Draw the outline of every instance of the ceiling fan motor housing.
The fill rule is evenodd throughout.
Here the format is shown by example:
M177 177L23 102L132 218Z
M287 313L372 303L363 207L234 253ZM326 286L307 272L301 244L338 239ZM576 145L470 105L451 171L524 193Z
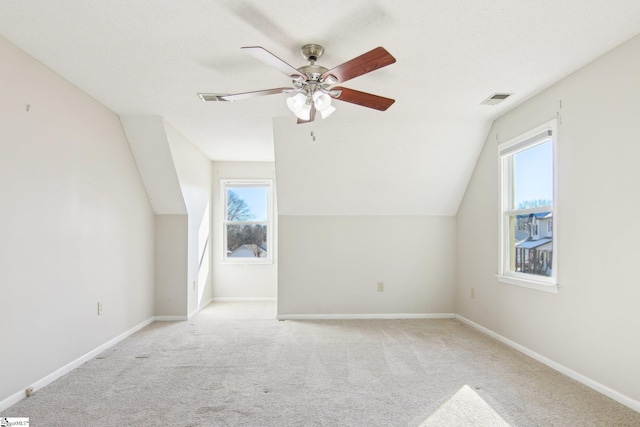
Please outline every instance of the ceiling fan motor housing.
M321 77L328 69L324 67L313 64L311 65L303 66L297 69L299 72L307 76L309 80L315 81L319 81Z

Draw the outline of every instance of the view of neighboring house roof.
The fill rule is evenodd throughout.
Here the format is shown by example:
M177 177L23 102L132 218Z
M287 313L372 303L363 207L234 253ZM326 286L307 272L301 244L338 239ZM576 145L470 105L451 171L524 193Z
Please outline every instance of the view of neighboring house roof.
M538 219L543 219L552 218L552 212L541 212L539 213L534 213L533 215Z
M541 238L543 239L535 240L529 240L518 243L516 245L517 248L529 249L533 249L546 244L552 242L552 238Z
M530 238L530 233L526 231L519 230L515 230L515 240L518 242L526 240L529 238Z

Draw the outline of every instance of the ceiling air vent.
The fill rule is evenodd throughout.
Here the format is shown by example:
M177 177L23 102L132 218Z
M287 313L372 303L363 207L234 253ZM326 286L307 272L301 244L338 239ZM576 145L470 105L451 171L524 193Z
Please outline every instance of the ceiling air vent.
M509 93L497 93L495 94L494 94L488 98L481 102L481 105L496 105L500 103L513 94Z
M198 95L202 101L207 102L213 101L230 102L222 96L224 96L225 95L221 95L209 93L198 93Z

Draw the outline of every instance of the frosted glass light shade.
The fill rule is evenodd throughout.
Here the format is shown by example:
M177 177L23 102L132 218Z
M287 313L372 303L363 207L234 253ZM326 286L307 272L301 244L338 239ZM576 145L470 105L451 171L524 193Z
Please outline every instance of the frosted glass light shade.
M304 120L309 120L310 116L311 104L307 103L307 97L304 93L299 93L287 99L287 106L299 119Z
M323 119L327 118L328 117L335 111L336 111L336 108L330 105L329 106L323 109L324 110L319 110L321 115Z
M288 108L300 119L306 121L310 120L310 115L312 104L317 111L321 114L323 119L329 116L336 110L335 107L331 106L331 97L326 93L319 90L316 90L311 97L311 103L306 94L298 93L286 100Z
M315 106L318 111L322 111L330 107L331 107L331 98L328 94L318 91L316 91L313 95L313 99Z
M306 97L303 93L299 93L287 99L286 102L288 107L293 113L297 115L297 114L303 107L306 103Z
M311 104L307 104L305 103L298 112L294 112L294 113L299 119L307 121L311 119L310 118Z
M331 98L328 94L323 92L318 91L313 94L313 98L314 104L316 108L321 114L323 119L327 118L329 116L336 110L335 107L331 106Z

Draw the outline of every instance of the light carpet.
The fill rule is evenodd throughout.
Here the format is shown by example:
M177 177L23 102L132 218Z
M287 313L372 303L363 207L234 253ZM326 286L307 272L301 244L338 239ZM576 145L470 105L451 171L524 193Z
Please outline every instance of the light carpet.
M513 426L640 426L639 414L453 319L431 320L389 320L277 321L274 303L213 303L189 321L153 323L5 411L3 417L29 417L32 426L80 426L84 427L151 426L191 427L206 426L418 426L430 417L435 423L444 413L437 408L455 407L467 394L455 395L465 384L507 423Z

